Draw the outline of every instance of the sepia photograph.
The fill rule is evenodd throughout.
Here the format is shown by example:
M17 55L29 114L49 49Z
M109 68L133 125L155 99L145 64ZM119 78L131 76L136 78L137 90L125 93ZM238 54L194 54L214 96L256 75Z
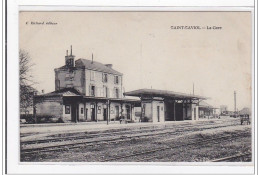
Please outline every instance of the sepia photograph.
M19 18L19 125L20 143L19 147L20 163L37 163L50 162L54 163L75 162L145 163L147 164L155 162L162 163L213 163L238 163L253 165L254 159L254 149L253 128L254 124L253 99L254 86L253 81L254 58L253 51L253 16L251 11L19 11Z

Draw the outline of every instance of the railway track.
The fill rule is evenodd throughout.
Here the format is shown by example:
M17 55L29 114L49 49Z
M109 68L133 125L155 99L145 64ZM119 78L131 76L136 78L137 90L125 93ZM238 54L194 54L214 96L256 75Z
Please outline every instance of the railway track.
M168 145L168 143L166 147L161 147L145 151L144 151L133 153L126 154L117 156L113 156L109 158L103 160L99 160L102 162L106 162L110 161L121 160L122 162L122 159L134 157L141 156L146 156L143 158L135 158L135 161L139 162L143 162L149 160L156 159L160 157L160 155L155 155L149 156L147 158L147 154L149 155L149 154L161 151L165 151L166 150L179 148L185 146L194 146L195 143L198 146L202 144L212 144L213 141L216 144L220 142L217 140L224 139L233 139L241 136L243 134L238 134L234 135L231 135L218 137L214 138L202 139L193 139L189 140L189 143L180 144L173 146Z
M86 133L82 134L82 132L73 133L76 135L70 136L65 136L67 135L62 136L58 136L58 138L48 138L35 140L25 141L21 141L21 145L37 144L44 143L58 142L62 141L75 140L85 139L97 137L102 137L118 134L129 134L137 132L144 132L148 131L150 132L154 131L158 131L167 129L179 129L189 127L187 126L198 127L204 125L204 123L200 123L195 125L190 124L186 124L179 126L176 127L178 128L174 128L177 126L175 125L164 125L164 127L163 128L159 128L163 126L163 125L159 127L140 127L140 129L130 130L124 131L126 130L120 131L111 131L108 133ZM211 124L206 124L209 125L214 125L217 123L209 123ZM54 135L51 137L55 137L58 135ZM87 134L89 135L86 135Z
M218 138L203 140L205 141L198 140L197 144L196 141L188 144L179 145L173 148L179 148L183 146L186 146L186 148L190 146L192 146L193 149L195 149L203 145L204 146L212 146L212 144L223 144L223 142L227 142L233 140L237 138L240 138L240 136L246 136L242 133L240 134L234 135L222 137L218 137ZM226 160L228 160L234 158L246 156L251 156L251 152L247 152L244 154L239 154L234 156L230 156L213 160L209 160L209 162L220 162ZM149 156L150 155L143 157L139 158L135 158L135 161L138 162L142 162L159 159L162 159L162 156L160 155L153 155ZM176 154L176 151L172 153L167 153L167 156L174 155ZM224 141L220 139L225 139ZM177 153L178 154L180 154L180 152ZM248 134L247 132L246 134ZM250 136L249 134L248 136Z
M123 131L125 132L120 131L105 133L99 133L86 135L76 136L69 136L57 138L46 139L27 141L21 141L21 146L22 150L26 146L35 144L35 145L39 144L48 143L62 142L67 141L71 141L84 140L88 139L97 138L108 137L116 135L121 135L125 134L126 135L138 133L147 133L152 132L165 131L165 133L166 134L167 134L169 129L172 132L180 132L182 128L186 130L184 131L188 131L193 129L197 127L204 126L204 123L201 124L193 125L191 125L179 126L175 128L174 127L165 127L167 126L166 124L164 128L154 128L144 129L129 131ZM218 124L212 123L214 124L209 124L204 127L195 129L196 130L200 130L211 128L210 126L215 125L215 127L224 127L236 125L238 124L231 123L230 125L224 124ZM164 134L164 133L160 133L160 134Z
M210 161L213 162L218 162L229 161L233 160L233 161L238 159L239 157L239 159L245 157L249 158L248 157L251 159L252 154L249 150L249 152L241 153L234 155L220 158L212 160Z
M145 133L140 133L128 135L124 135L116 136L116 138L113 134L109 135L113 137L114 138L104 138L102 137L101 139L97 138L96 140L91 140L89 139L85 141L77 142L73 142L57 145L48 146L40 147L25 149L21 149L21 155L37 154L46 152L57 151L79 148L90 146L96 146L100 144L107 143L114 143L123 142L128 140L142 138L147 137L152 137L164 134L172 134L176 135L180 134L184 132L191 132L203 130L212 129L222 127L234 126L234 124L230 124L232 125L219 125L214 127L210 126L198 129L191 128L188 131L186 127L180 128L176 130L171 130L172 128L170 130L170 131L167 130L163 132L159 132L155 133L151 132ZM196 125L193 127L197 127Z

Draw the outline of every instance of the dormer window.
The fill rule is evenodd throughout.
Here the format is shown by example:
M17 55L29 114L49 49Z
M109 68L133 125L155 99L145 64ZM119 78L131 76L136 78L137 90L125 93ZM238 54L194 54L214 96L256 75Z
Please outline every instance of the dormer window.
M108 80L108 75L104 73L103 76L103 82L105 82L105 84Z
M118 76L114 76L114 82L115 84L119 84L119 77Z

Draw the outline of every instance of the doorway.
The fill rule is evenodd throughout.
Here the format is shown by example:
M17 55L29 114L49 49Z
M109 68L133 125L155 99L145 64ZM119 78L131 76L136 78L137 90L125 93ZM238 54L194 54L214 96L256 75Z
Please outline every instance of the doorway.
M78 113L79 115L78 109L78 105L76 104L72 104L71 107L71 120L72 122L76 122L79 121L79 116Z
M159 123L160 121L160 106L157 106L157 117Z
M107 109L104 108L103 111L103 116L105 122L107 119Z
M88 108L86 108L85 113L85 120L87 120L88 116Z
M95 105L91 105L91 121L95 121Z
M184 120L183 115L183 108L184 110L183 105L182 103L176 103L175 106L176 107L175 111L176 117L176 121L183 121Z
M116 120L119 120L119 106L115 106L115 114Z
M126 111L127 119L130 119L130 106L126 105Z

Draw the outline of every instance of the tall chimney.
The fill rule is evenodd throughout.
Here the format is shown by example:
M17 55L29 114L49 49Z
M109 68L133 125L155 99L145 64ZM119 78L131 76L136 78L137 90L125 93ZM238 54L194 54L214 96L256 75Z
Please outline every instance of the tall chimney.
M73 55L72 54L72 44L71 46L71 52L69 56L68 54L68 50L66 50L65 63L66 66L72 68L70 67L74 67L74 60L75 56Z

